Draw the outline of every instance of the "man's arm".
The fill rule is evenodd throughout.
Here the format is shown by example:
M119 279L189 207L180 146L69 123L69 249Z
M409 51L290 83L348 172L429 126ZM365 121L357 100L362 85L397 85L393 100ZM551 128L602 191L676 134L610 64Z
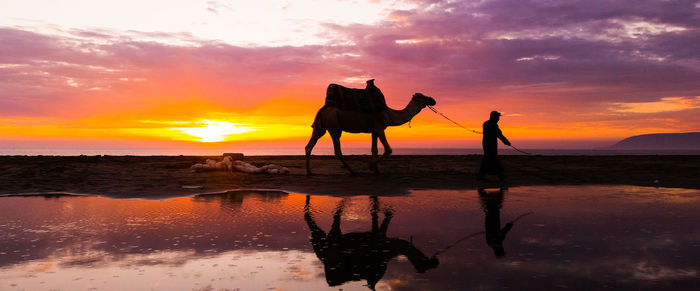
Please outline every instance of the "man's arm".
M510 146L511 144L508 139L504 136L503 135L500 129L498 129L498 137L505 145Z

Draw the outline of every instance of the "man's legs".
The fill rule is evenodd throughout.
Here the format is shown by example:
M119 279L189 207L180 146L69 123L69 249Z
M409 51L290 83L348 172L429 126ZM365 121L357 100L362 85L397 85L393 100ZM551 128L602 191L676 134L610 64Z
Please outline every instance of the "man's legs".
M483 180L487 174L498 175L500 180L504 180L505 178L504 171L497 154L495 154L490 151L486 151L481 164L479 171L477 175L477 179Z
M494 174L496 174L498 175L500 180L502 181L505 180L506 176L504 174L504 170L501 163L499 158L497 157L499 156L495 156L494 159L494 161L492 167Z
M483 180L485 179L485 175L490 171L488 171L488 167L487 156L484 156L481 163L477 176L477 179L479 180Z

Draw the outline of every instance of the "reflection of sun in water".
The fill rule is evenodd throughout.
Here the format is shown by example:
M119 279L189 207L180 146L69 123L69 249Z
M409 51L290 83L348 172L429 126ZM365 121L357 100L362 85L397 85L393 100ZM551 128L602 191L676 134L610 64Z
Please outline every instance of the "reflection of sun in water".
M197 124L204 124L204 126L196 127L172 128L171 130L177 130L192 136L197 137L196 141L205 142L216 142L225 141L228 135L239 134L257 130L256 128L252 127L241 126L237 124L225 121L221 121L203 120Z

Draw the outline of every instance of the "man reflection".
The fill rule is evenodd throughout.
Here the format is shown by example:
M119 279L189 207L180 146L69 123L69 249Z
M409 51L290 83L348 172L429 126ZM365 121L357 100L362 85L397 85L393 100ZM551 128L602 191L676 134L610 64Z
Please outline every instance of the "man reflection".
M399 255L405 255L417 271L421 273L438 266L439 262L435 257L429 258L407 241L395 238L387 238L386 233L393 214L389 209L384 211L385 217L380 227L378 223L379 202L376 196L370 196L372 224L372 230L368 232L357 232L342 234L340 227L340 222L346 200L344 199L339 203L334 214L331 229L327 235L315 222L310 211L310 196L307 195L304 210L304 216L311 232L311 243L318 258L323 261L327 283L331 286L337 286L349 281L366 280L369 288L375 291L375 286L386 272L387 264L391 259Z
M480 199L485 215L485 232L486 242L493 250L495 256L500 258L505 256L505 251L503 247L503 242L507 233L510 231L513 226L513 222L509 222L501 230L500 213L506 188L501 188L497 191L487 191L486 189L480 188L478 191Z

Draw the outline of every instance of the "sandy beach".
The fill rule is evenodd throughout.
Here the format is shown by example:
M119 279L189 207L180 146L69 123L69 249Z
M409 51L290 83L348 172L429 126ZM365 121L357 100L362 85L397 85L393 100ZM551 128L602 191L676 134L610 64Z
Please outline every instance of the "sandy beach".
M700 156L501 156L508 178L503 184L493 178L488 182L480 182L475 179L481 155L447 156L390 156L379 166L383 174L375 175L367 167L368 155L347 156L351 166L359 172L359 176L350 176L334 156L313 156L312 167L316 175L306 176L303 156L246 156L245 161L257 166L276 164L289 168L291 173L285 175L255 174L221 171L193 172L189 166L210 159L221 160L221 157L185 156L89 156L60 157L56 156L0 156L0 194L16 194L58 192L101 195L118 198L164 198L233 189L271 189L310 194L342 196L351 195L405 195L412 189L473 189L479 187L542 185L576 185L591 184L671 187L700 189ZM202 186L195 189L188 189L181 186Z

